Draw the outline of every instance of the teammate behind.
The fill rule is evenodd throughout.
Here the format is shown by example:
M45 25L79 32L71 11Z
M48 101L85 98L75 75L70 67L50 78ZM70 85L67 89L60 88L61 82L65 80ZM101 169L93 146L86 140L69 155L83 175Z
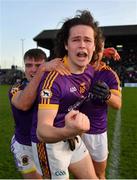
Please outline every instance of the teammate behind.
M59 59L54 60L50 62L45 62L47 59L45 52L40 49L35 48L37 49L31 49L29 50L24 54L25 72L26 79L22 80L20 83L16 84L10 89L9 93L9 97L11 105L13 116L15 123L15 131L11 144L11 150L13 153L17 168L25 179L41 179L42 177L37 171L35 164L34 164L32 151L30 134L32 122L33 104L35 100L37 92L37 89L42 76L45 71L49 71L55 69L62 74L70 74L68 70L64 68Z
M102 60L104 49L104 42L102 42L102 49L99 54L99 59L93 65L94 69L96 70L91 88L91 90L92 96L90 101L85 101L81 108L81 112L85 113L88 117L90 120L91 127L90 130L82 135L82 138L86 146L90 153L94 166L97 176L101 179L105 179L105 170L107 165L108 149L107 128L107 120L108 106L109 106L116 109L120 109L121 107L121 97L120 82L117 74L110 67L105 64ZM116 50L112 48L108 48L106 52L110 54L106 54L104 55L109 55L109 59L112 56L115 60L119 60L121 58L120 57ZM112 51L109 53L110 49Z

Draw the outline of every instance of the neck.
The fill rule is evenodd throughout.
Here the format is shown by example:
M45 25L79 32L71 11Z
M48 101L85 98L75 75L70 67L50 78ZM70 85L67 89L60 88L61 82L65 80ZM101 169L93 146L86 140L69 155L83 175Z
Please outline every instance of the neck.
M70 63L69 66L71 73L76 74L82 74L84 72L85 68L86 67L83 67Z
M73 62L67 57L65 57L65 64L69 69L71 73L76 74L82 74L84 71L86 67L84 66L80 66Z

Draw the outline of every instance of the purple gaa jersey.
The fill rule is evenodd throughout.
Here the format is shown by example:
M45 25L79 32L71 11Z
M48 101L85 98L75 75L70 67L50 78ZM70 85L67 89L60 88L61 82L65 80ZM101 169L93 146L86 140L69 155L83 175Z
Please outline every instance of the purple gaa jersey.
M33 106L30 110L26 111L23 111L18 109L13 105L11 104L11 109L12 107L12 112L15 123L15 139L21 144L27 145L31 145L31 135L30 137L31 131L32 122ZM13 96L15 96L17 92L23 90L26 86L28 83L27 79L26 81L25 79L24 81L20 83L13 86L9 91L9 96L10 104L11 102L11 98L12 100Z
M92 101L91 100L86 102L81 106L81 107L80 111L86 114L89 118L91 123L91 127L88 133L91 134L100 134L106 131L107 129L107 117L108 107L107 103L103 102L105 103L96 100ZM105 65L100 69L101 70L95 72L93 80L91 87L91 89L94 85L96 81L100 80L105 82L109 87L111 92L115 91L120 97L121 95L120 86L120 82L118 77L116 73L109 67Z
M57 116L54 120L54 126L57 127L64 127L65 122L64 119L65 116L68 112L68 108L72 105L78 100L82 97L88 94L88 91L93 78L94 71L91 65L89 65L82 74L73 74L68 76L66 75L63 76L59 74L60 73L54 71L46 73L43 77L38 90L38 96L37 100L38 106L38 108L36 104L33 120L32 137L32 141L37 143L38 141L37 136L36 138L37 118L37 108L42 109L54 109L58 110Z

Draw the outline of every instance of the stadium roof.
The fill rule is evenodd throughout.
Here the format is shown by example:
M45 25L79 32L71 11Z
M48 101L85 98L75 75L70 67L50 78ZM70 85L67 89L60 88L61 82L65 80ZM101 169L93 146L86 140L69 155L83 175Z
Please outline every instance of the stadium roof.
M105 36L123 36L136 35L137 37L137 25L127 25L123 26L109 26L101 27L101 28L103 31Z
M55 38L58 31L57 29L55 30L44 30L35 37L32 39L37 42L37 46L38 46L51 50L53 49L54 43Z
M106 38L116 37L131 36L136 40L137 40L137 25L126 25L122 26L107 26L101 27L102 30ZM54 29L49 30L44 30L32 39L37 42L37 46L38 46L51 50L53 49L54 43L55 38L58 31L58 29Z

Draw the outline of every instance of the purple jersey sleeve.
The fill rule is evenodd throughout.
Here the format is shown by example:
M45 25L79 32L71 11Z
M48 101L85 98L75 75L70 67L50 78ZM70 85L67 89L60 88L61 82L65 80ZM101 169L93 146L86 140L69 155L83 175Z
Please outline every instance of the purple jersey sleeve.
M63 83L62 82L58 83L59 82L57 77L58 75L58 73L54 71L52 72L51 72L42 79L44 80L42 80L38 90L38 99L39 109L58 109L58 108L62 94ZM61 87L62 84L62 89Z
M94 86L94 84L97 80L101 80L103 81L109 86L110 90L110 91L114 91L118 94L120 95L121 94L120 85L120 81L118 76L115 71L114 71L109 67L107 66L101 70L96 72L95 75L93 84Z

